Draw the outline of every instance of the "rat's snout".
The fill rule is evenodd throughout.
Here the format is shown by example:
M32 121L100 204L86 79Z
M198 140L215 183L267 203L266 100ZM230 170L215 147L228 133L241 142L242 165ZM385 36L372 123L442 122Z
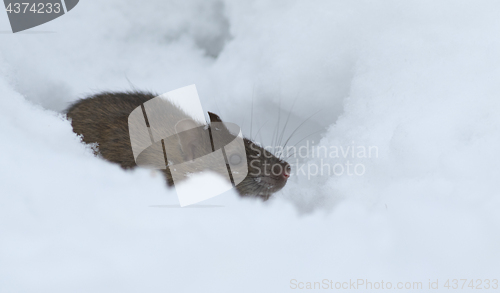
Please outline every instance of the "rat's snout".
M281 179L286 181L290 176L291 172L291 168L289 164L285 162L283 163L277 163L273 166L272 171L273 175L278 177Z
M290 177L291 173L291 166L287 163L285 163L285 167L284 169L283 176L286 180L287 179Z

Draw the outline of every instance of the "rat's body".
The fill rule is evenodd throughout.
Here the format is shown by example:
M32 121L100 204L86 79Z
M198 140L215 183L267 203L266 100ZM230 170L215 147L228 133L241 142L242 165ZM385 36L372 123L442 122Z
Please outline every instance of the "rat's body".
M157 97L153 94L140 92L129 92L125 93L103 93L79 100L67 109L67 117L71 119L74 132L82 136L83 141L90 144L97 143L99 151L103 158L109 161L120 164L121 167L127 169L136 167L129 134L128 120L131 112L145 102ZM280 160L248 139L244 139L248 168L248 176L235 187L242 196L257 196L267 200L271 194L281 189L286 183L290 170L288 163ZM182 120L194 121L180 109L168 102L164 102L164 107L168 109L166 118L174 124ZM188 157L193 158L207 152L198 143L194 143L189 146ZM165 143L165 148L176 149L173 153L186 153L179 144L171 144ZM162 170L168 185L172 186L174 184L169 168ZM210 113L211 122L222 122L217 115ZM187 158L168 158L169 161L183 161Z

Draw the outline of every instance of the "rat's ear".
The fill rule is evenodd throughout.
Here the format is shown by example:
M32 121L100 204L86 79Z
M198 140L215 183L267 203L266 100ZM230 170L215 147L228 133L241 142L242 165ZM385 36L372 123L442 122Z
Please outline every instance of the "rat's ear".
M195 159L195 150L197 146L202 142L203 137L199 135L199 131L195 130L198 126L194 120L190 119L184 119L180 121L175 125L175 130L177 134L178 140L182 150L183 156L189 161Z
M223 130L223 133L229 133L229 131L227 128L227 127L218 115L211 112L208 112L210 118L211 124L216 130Z
M221 118L218 115L211 112L208 112L210 120L212 123L215 122L222 122Z
M211 112L208 112L211 121L210 126L212 138L213 143L216 150L228 144L235 139L237 135L233 134L225 123L221 119L218 115ZM232 125L231 122L227 124Z

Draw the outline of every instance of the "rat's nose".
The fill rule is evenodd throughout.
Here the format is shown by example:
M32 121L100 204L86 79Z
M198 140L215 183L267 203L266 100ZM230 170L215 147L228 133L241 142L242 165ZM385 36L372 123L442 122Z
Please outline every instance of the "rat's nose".
M282 176L286 179L288 179L290 176L291 172L291 168L289 164L287 162L286 164L283 171Z
M287 163L276 163L273 167L272 172L274 176L279 176L281 179L286 180L290 177L291 169L289 164Z

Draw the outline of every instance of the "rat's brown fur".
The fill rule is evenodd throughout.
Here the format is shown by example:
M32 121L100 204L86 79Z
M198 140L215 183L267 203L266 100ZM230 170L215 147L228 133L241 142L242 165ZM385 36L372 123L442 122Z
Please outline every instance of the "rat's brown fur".
M143 92L134 92L116 93L106 92L77 101L67 109L67 116L71 121L74 132L82 136L83 142L91 144L98 143L98 153L105 159L118 164L123 168L127 169L136 167L129 134L128 121L130 113L144 103L156 97L154 94ZM286 179L273 173L273 167L279 167L283 170L289 170L290 166L267 151L257 145L245 137L244 141L248 167L248 175L236 188L241 195L257 196L267 200L271 194L281 189L286 183ZM165 101L163 106L168 108L168 119L174 122L191 118L179 108ZM169 168L162 170L169 186L174 184ZM198 147L192 150L196 156L206 154L208 150L203 150ZM179 144L165 142L166 149L182 148ZM217 115L210 113L211 122L222 122ZM183 158L171 158L175 161L183 161ZM215 128L211 134L217 135Z

